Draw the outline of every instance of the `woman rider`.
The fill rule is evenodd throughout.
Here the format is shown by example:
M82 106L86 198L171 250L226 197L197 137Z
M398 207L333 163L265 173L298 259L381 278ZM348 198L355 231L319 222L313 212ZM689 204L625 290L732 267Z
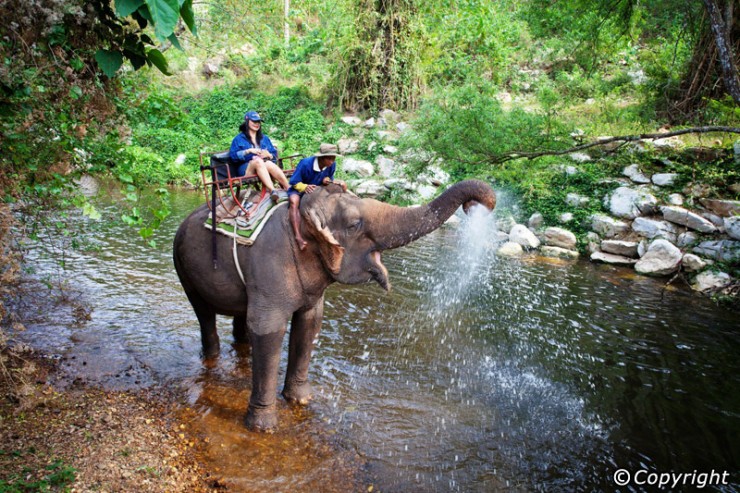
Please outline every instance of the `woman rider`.
M280 186L286 190L290 187L284 172L273 162L277 157L277 151L270 140L261 130L262 120L259 114L255 111L249 111L245 114L244 121L239 128L240 132L233 140L230 148L229 155L232 162L237 166L235 176L250 176L257 175L263 184L269 190L272 201L277 201L278 195L273 186L273 179L279 182Z

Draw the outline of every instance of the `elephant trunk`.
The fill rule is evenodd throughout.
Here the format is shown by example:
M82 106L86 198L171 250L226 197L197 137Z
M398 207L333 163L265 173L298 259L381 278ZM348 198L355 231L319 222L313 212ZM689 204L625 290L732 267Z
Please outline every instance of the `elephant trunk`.
M371 220L370 230L374 232L373 236L380 250L394 249L405 245L437 229L462 205L466 211L473 204L477 202L491 210L495 207L496 197L490 186L484 182L477 180L467 180L453 185L433 201L426 205L418 207L399 207L387 206L383 212Z

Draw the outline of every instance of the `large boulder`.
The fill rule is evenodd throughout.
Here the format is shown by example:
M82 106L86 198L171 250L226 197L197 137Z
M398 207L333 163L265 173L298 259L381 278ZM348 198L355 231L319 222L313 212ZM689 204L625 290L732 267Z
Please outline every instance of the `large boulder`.
M691 284L692 289L703 292L711 291L715 291L723 288L730 284L731 280L730 276L723 272L718 272L704 271L696 276L692 285Z
M379 175L386 178L390 177L393 173L395 166L395 160L379 155L376 159L376 163Z
M632 164L632 165L625 167L622 172L623 175L628 177L632 182L640 184L647 184L651 182L650 178L643 174L640 170L638 164Z
M353 173L364 177L368 177L374 175L374 168L372 163L368 161L351 158L346 158L342 160L341 166L343 170L347 173Z
M638 257L638 243L636 242L616 240L602 240L600 246L601 250L606 253L625 257L636 258Z
M740 240L740 216L733 216L724 218L724 227L727 235L736 240Z
M719 261L736 261L740 260L740 241L726 240L717 240L715 241L706 241L701 243L692 249L693 252L699 255Z
M630 226L626 223L605 215L597 214L591 217L592 224L591 229L603 237L610 238L626 232L630 229Z
M706 219L695 213L689 211L681 207L675 206L662 206L660 209L665 219L673 223L685 226L703 233L714 233L717 229L715 225Z
M633 221L632 226L633 231L647 238L662 238L667 239L672 242L675 242L678 231L678 228L672 223L665 221L639 217Z
M651 243L646 254L635 264L635 269L638 273L646 275L663 276L672 274L678 270L682 259L682 254L680 250L671 243L663 239L658 239Z
M634 265L637 261L636 259L614 254L596 251L591 254L590 259L595 262L605 263L615 265Z
M654 174L651 178L654 185L661 186L670 186L674 184L679 175L675 173L660 173L658 174Z
M500 256L511 257L519 256L523 254L523 250L521 245L518 243L509 241L500 246L496 253Z
M575 250L577 241L575 235L571 232L565 229L556 227L548 227L544 233L544 241L546 245L550 246L563 248L569 250Z
M349 154L355 153L359 148L359 140L346 137L342 137L337 143L339 152L344 155Z
M700 203L705 207L719 216L723 217L727 217L735 215L740 215L740 201L730 200L708 199L701 199Z
M622 218L632 219L639 216L655 213L655 207L658 202L657 198L643 188L636 189L628 187L620 187L604 198L604 206L609 209L612 215Z
M521 224L514 225L509 233L510 241L517 243L527 249L537 249L540 245L540 240L525 226Z

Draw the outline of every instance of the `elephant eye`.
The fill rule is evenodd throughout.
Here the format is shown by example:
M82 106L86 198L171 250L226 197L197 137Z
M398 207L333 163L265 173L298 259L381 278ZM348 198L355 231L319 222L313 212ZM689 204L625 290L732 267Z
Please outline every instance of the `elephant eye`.
M348 232L352 233L358 231L360 228L362 224L362 222L361 220L357 220L357 221L353 223L347 228L348 230Z

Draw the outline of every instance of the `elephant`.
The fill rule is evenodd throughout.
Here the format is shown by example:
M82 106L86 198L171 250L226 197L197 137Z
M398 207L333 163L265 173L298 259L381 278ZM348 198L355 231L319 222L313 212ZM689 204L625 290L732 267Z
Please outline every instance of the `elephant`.
M205 204L189 215L180 226L174 240L174 264L183 288L200 324L203 357L207 359L219 355L219 338L216 327L216 314L233 316L233 336L236 343L250 343L252 352L252 389L245 421L249 430L270 431L277 427L276 393L282 341L287 329L287 321L291 321L287 370L282 395L290 403L306 405L312 393L308 378L309 361L322 321L325 289L333 283L357 284L375 281L385 290L390 290L389 274L380 257L384 251L403 246L437 229L463 204L465 211L476 202L493 211L497 198L488 184L477 180L468 180L454 184L428 204L416 207L397 207L369 198L360 198L336 184L329 184L303 196L300 203L301 231L309 246L300 251L294 238L286 207L278 208L251 247L238 246L235 260L232 239L217 234L216 246L218 265L212 262L213 235L204 225L210 211ZM237 258L244 277L242 282L235 265Z

